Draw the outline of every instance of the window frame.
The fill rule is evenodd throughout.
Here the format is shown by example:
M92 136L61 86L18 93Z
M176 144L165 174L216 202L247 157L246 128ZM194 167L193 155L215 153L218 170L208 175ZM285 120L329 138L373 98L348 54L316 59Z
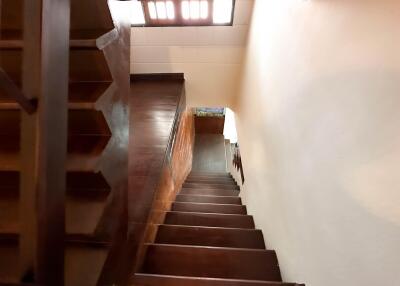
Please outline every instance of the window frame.
M184 0L169 0L174 2L175 14L175 19L151 19L147 3L151 1L156 2L158 0L138 0L141 2L145 21L145 24L131 24L132 27L173 27L206 26L233 26L236 0L232 0L232 4L231 21L228 23L213 23L213 6L214 0L208 0L209 16L207 19L200 19L196 20L190 19L183 19L181 12L181 2Z

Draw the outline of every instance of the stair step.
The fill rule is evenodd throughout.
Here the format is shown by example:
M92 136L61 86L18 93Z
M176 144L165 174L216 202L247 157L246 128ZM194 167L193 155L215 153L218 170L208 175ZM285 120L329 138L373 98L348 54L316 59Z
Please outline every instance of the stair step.
M229 174L224 175L202 174L188 174L190 175L186 178L190 180L195 179L199 179L216 180L231 180L234 178Z
M197 183L186 182L183 184L183 188L211 188L222 189L235 190L239 190L240 188L239 186L232 184L225 184L217 183L219 184L213 183L205 183L207 182Z
M185 181L185 183L189 183L208 184L220 184L237 185L235 180L232 178L213 178L201 177L198 177L194 178L187 178Z
M178 194L176 197L176 202L186 202L201 203L222 204L232 204L241 205L241 198L237 196L230 197L224 196L216 196L196 195L186 195Z
M218 204L196 203L190 203L178 202L174 202L172 206L172 211L189 212L198 212L211 213L234 214L241 214L246 215L247 213L246 206L241 205L229 204Z
M184 212L175 212L171 211L166 213L165 224L176 225L202 226L235 228L239 228L254 229L255 225L254 224L253 217L248 215L217 214L213 213L206 213Z
M239 195L239 193L237 190L227 189L220 189L200 188L183 188L180 192L180 194L187 195L199 195L218 196L230 196L234 197Z
M156 243L163 244L191 245L204 246L224 247L241 248L265 249L264 239L261 230L254 230L234 228L206 227L201 227L169 225L160 225L157 232Z
M275 251L265 250L242 249L211 247L188 246L176 245L147 244L147 255L140 272L152 274L171 275L197 277L262 280L271 281L281 281L281 276Z
M140 273L136 273L133 278L133 285L142 286L301 286L293 283L273 282L269 281L251 280L226 279L216 278L189 277L148 274Z
M227 172L203 172L193 171L188 175L191 176L214 176L227 177L231 177L231 174Z

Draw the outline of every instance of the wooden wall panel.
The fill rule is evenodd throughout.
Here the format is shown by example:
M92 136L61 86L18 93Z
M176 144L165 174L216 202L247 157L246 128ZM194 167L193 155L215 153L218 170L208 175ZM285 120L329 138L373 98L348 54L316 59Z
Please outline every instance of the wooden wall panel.
M181 116L178 128L177 128L173 146L171 146L172 155L164 161L160 178L157 187L154 200L152 204L151 211L147 221L142 243L153 243L157 234L157 225L164 223L165 212L170 210L173 202L187 176L191 172L194 144L194 123L192 109L186 109ZM146 255L147 248L141 247L136 261L137 267L142 263L142 258Z
M223 134L225 119L225 117L221 117L195 116L195 123L196 133L203 134Z
M182 116L172 148L172 154L170 158L164 162L163 168L160 180L157 187L156 196L152 206L152 212L148 222L150 226L150 231L145 236L148 243L153 242L156 234L154 225L163 223L164 219L163 214L171 209L171 205L187 176L191 170L192 164L194 144L194 123L192 111L191 109L186 109Z
M173 196L176 189L183 181L190 169L192 155L194 127L192 112L185 109L185 102L183 78L157 79L153 80L139 76L132 82L131 97L130 145L129 187L128 201L129 205L129 241L125 249L126 255L125 271L126 275L132 272L140 263L142 255L145 251L139 247L147 240L151 239L154 235L154 223L163 220L160 211L168 207L167 201L169 197ZM183 145L186 149L182 150Z

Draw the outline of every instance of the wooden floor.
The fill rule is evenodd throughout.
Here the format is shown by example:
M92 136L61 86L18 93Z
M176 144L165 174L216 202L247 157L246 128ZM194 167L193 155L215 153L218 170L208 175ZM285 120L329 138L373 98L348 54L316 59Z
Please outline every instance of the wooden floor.
M266 249L262 232L255 228L253 217L247 214L246 208L241 202L239 195L239 188L229 173L191 173L188 177L170 210L166 214L164 224L159 226L155 242L147 245L147 253L142 269L131 278L131 285L150 286L250 286L254 285L277 286L295 286L300 284L288 283L283 283L275 251Z

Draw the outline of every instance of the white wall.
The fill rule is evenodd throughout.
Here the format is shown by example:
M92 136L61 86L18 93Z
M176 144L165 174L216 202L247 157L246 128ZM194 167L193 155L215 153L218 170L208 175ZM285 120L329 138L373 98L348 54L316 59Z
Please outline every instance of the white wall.
M131 73L158 73L185 72L187 98L189 106L223 107L232 105L236 91L235 87L239 79L241 62L247 38L248 26L252 10L253 0L237 0L233 26L196 27L173 27L151 28L132 28L131 63Z
M374 0L256 0L247 56L243 74L244 78L236 108L240 144L246 179L244 198L250 213L255 216L257 226L263 229L268 247L276 249L285 280L304 282L309 286L393 286L400 285L400 42L400 1Z

